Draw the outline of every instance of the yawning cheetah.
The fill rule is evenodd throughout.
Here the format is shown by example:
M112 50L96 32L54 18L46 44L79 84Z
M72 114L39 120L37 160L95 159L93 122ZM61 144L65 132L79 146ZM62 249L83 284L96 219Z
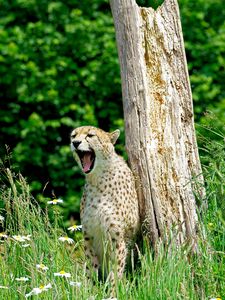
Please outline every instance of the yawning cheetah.
M115 278L121 278L130 249L134 245L140 226L137 195L135 189L134 179L131 171L123 159L123 158L117 155L114 149L114 145L120 133L118 129L110 134L98 128L90 126L84 126L73 130L71 136L71 146L75 159L86 176L86 181L80 208L81 222L83 226L83 230L85 243L85 254L91 261L93 267L96 272L102 272L103 276L111 281L112 290L111 297L114 293Z

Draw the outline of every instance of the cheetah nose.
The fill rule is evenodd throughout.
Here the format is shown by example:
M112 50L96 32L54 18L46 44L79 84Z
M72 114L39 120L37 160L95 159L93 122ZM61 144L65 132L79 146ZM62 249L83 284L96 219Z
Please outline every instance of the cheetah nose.
M76 141L72 142L72 143L76 150L78 148L81 143L81 141Z

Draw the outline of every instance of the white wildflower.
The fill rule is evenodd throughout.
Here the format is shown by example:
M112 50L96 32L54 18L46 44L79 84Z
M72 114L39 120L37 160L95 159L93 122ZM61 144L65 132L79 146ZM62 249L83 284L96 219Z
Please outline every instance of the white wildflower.
M71 281L68 283L72 286L80 287L81 286L81 282L77 282Z
M24 282L29 281L29 278L25 277L18 277L20 278L15 278L16 281L23 281Z
M52 286L50 282L49 284L45 285L41 285L41 286L37 288L33 288L31 292L25 295L26 298L31 296L33 295L37 295L45 291L47 291L52 288Z
M68 230L72 232L74 231L78 231L82 229L82 225L74 225L68 228Z
M66 277L67 278L71 277L71 274L69 273L67 273L63 270L59 271L61 272L55 273L54 272L54 276L62 277Z
M28 236L22 236L23 239L29 241L31 240L30 236L31 238L31 235L26 235Z
M36 268L44 271L47 271L49 268L43 264L38 264L37 263Z
M21 247L26 248L30 246L30 244L22 244Z
M68 242L70 244L74 243L74 240L72 238L66 237L61 237L60 236L59 241L66 242Z
M0 289L9 289L9 287L0 285Z
M0 216L0 222L4 222L5 218L1 215Z
M61 199L54 199L50 201L47 201L48 204L52 204L55 205L59 203L63 203L63 200Z
M31 235L24 236L18 235L13 235L12 238L16 241L21 242L30 241L30 239Z
M8 234L7 236L3 231L1 234L0 232L0 238L8 238Z

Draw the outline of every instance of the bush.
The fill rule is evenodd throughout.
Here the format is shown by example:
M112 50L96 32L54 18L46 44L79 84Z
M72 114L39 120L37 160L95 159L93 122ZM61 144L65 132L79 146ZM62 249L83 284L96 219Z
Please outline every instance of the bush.
M62 196L67 200L65 209L72 215L78 211L79 202L83 180L78 174L79 170L73 160L69 147L69 137L71 130L75 127L86 124L96 125L106 128L122 126L122 116L119 71L114 34L113 23L108 6L104 11L105 0L78 4L73 1L29 1L15 0L10 3L1 0L0 25L0 60L1 108L0 113L2 133L1 140L1 145L7 144L13 151L13 160L21 171L29 178L33 195L39 194L39 200L43 199L41 195L44 188L44 196ZM102 10L98 10L100 5Z
M96 125L106 130L119 128L122 132L120 144L124 144L123 117L119 69L112 16L107 0L79 1L16 0L8 1L0 0L0 101L0 124L2 132L0 139L2 157L5 152L4 144L8 145L13 153L13 163L29 180L32 192L42 202L44 197L62 197L66 200L65 204L66 218L78 218L78 210L83 180L70 152L69 145L70 131L75 127L86 124ZM180 0L183 27L192 85L196 120L202 124L209 126L209 119L204 116L204 110L209 109L215 116L214 124L223 131L225 122L223 113L225 108L224 95L224 51L225 47L224 6L219 0L195 1ZM151 5L156 8L162 1L148 1L140 0L139 5ZM118 150L124 154L124 147L119 145Z

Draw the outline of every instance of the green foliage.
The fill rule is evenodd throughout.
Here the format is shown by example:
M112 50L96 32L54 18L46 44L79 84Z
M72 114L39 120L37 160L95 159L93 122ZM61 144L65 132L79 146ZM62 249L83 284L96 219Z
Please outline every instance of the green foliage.
M206 187L208 197L207 202L209 207L209 211L214 213L210 217L211 219L216 220L223 222L225 221L225 204L224 200L225 194L225 159L224 161L225 153L225 136L217 132L212 129L201 127L201 131L202 132L198 131L199 135L199 139L203 145L200 149L202 164L204 175L205 180L207 184ZM211 136L215 135L217 136L217 140L213 142L207 137L206 132L209 132Z
M121 123L122 115L119 72L114 33L113 22L107 5L107 14L104 9L105 1L84 2L80 3L76 1L29 1L15 0L10 3L6 1L1 1L0 22L0 86L1 107L0 114L2 132L1 145L7 144L13 151L14 161L31 181L31 188L34 193L41 193L45 186L44 194L50 196L54 192L58 196L63 196L66 200L68 213L72 214L78 211L79 201L83 180L78 176L79 170L73 161L69 146L69 137L71 130L75 127L86 124L98 125L105 128L116 127Z
M184 34L185 45L192 88L196 119L206 123L208 119L205 119L204 113L207 111L212 111L216 116L214 123L214 127L216 126L224 131L225 116L224 112L225 106L225 91L224 87L225 77L225 25L224 21L225 15L225 9L220 0L202 0L194 1L182 0L180 4L183 30Z
M62 218L57 206L47 208L43 211L31 195L29 189L30 189L25 180L21 175L15 175L9 169L3 170L5 179L5 187L1 192L0 202L4 202L5 206L5 210L0 210L0 215L5 214L5 221L3 226L8 235L5 239L0 237L0 267L1 279L0 286L8 287L6 289L0 288L0 299L21 299L25 298L25 294L29 293L34 287L38 288L43 285L52 284L52 294L50 298L48 292L43 292L43 296L46 293L46 298L42 299L52 299L53 295L59 299L64 299L68 296L81 299L81 294L78 288L70 286L69 281L77 281L78 277L85 283L84 273L80 266L82 260L81 253L79 249L81 241L79 235L73 235L74 242L71 244L63 244L63 242L59 241L59 237L68 235L62 230ZM62 270L72 275L69 280L54 277L54 273L60 272ZM50 269L46 271L37 268L37 264L43 264ZM54 213L54 223L50 224L48 213ZM26 237L25 242L15 240L14 236ZM16 281L22 277L26 277L29 281ZM77 255L79 255L79 262L77 256Z
M86 124L96 125L106 130L120 129L122 133L118 149L124 155L124 137L119 66L118 62L113 23L108 1L104 0L82 1L16 0L8 1L0 0L0 120L1 134L0 138L1 150L0 157L4 156L5 151L4 144L8 145L13 153L12 163L28 178L33 193L42 204L43 197L60 196L65 199L65 219L78 218L78 210L83 180L69 150L69 133L75 127ZM210 126L209 118L203 114L206 109L215 115L214 124L223 132L225 121L224 112L225 108L224 85L224 51L225 47L224 6L220 0L180 0L181 15L192 86L196 119L200 124ZM160 0L139 0L138 5L156 7L163 2Z
M136 2L139 6L144 7L151 7L155 9L156 9L165 1L161 0L137 0Z

